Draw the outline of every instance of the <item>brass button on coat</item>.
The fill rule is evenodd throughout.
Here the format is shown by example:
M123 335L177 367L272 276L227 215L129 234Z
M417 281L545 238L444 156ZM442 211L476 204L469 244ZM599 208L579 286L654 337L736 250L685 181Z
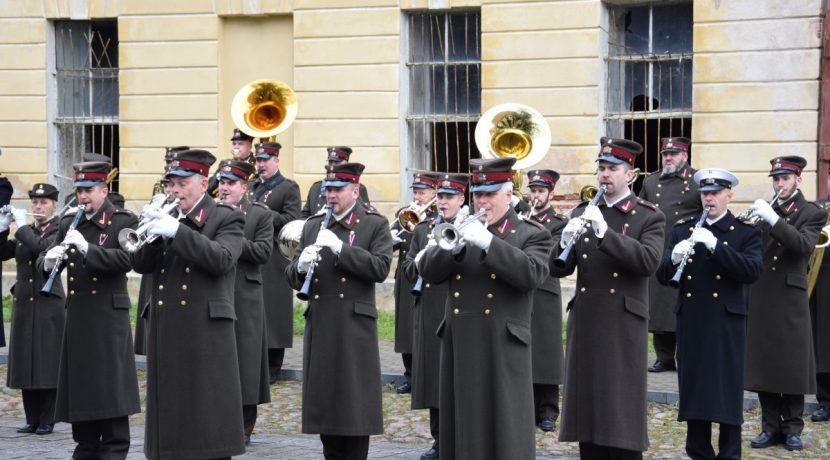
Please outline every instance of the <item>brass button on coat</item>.
M453 295L454 298L458 298L460 297L460 293L458 292L454 292Z

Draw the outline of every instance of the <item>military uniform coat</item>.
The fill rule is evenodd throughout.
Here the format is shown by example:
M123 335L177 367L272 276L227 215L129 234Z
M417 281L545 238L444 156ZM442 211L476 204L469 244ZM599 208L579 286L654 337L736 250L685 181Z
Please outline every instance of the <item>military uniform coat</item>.
M747 308L746 294L747 285L757 281L763 269L761 234L758 229L735 219L730 211L714 224L705 223L703 227L709 229L718 240L715 250L712 254L703 244L694 245L695 254L689 258L682 277L675 309L677 317L677 362L680 399L678 421L696 420L737 425L742 424ZM690 218L677 223L673 228L670 244L663 256L657 275L661 283L667 283L675 275L676 267L671 261L671 250L679 242L689 237L698 219Z
M563 376L564 356L562 338L562 307L560 279L550 275L541 286L537 288L533 296L533 311L531 323L532 341L533 384L563 384ZM541 224L551 233L554 245L558 245L560 240L562 231L567 223L567 218L556 213L554 209L550 208L531 217L535 221Z
M147 317L146 310L150 307L152 288L153 290L152 276L148 275L142 275L139 288L134 338L134 343L135 355L147 355Z
M0 246L0 256L4 261L14 257L17 265L16 281L10 290L13 296L7 380L8 388L32 390L37 389L53 389L57 387L57 377L61 347L61 341L66 318L65 297L60 278L56 279L52 290L57 296L45 297L40 295L40 291L46 279L42 271L38 269L36 264L39 254L52 245L57 235L58 225L58 217L53 217L38 228L30 224L18 229L13 240L9 240Z
M510 208L500 220L488 226L493 238L487 253L468 243L458 255L435 246L425 252L419 264L426 283L447 283L449 294L444 319L437 330L441 341L440 426L441 459L535 459L535 422L532 385L531 338L532 293L547 279L549 272L547 263L552 245L551 233L540 225L521 218Z
M317 181L311 185L307 195L307 198L301 210L301 218L306 219L312 215L317 214L326 204L326 199L325 194L321 195L321 191L322 181ZM359 184L359 202L369 204L370 202L367 189L363 184Z
M235 325L236 339L241 381L243 405L253 405L270 402L269 378L267 348L265 332L265 313L262 288L263 284L261 266L268 262L273 249L273 226L270 210L260 203L251 204L248 200L242 200L237 206L245 215L244 241L241 254L237 262L234 301L237 318Z
M816 373L830 373L830 251L826 247L823 254L815 287L809 299L810 310L813 329L812 333L814 344L816 367ZM826 211L830 210L827 200L823 200L820 204Z
M138 388L129 311L131 304L127 289L126 273L131 270L129 254L121 248L118 242L118 233L125 228L135 228L137 218L128 211L117 208L106 200L91 218L82 217L77 229L88 243L88 251L85 257L71 245L66 253L68 257L64 263L67 274L66 321L62 341L56 404L56 421L73 422L113 418L140 412ZM55 244L62 242L74 217L74 213L67 213L60 222ZM38 267L43 268L43 256L38 259Z
M302 433L354 436L376 435L383 433L380 363L377 330L377 310L375 302L375 285L384 281L389 273L392 255L392 243L387 220L367 204L357 204L339 222L332 218L328 228L344 242L341 251L337 257L327 248L320 251L321 258L314 271L305 318L302 401ZM307 275L297 272L297 261L304 247L315 242L324 216L316 215L308 219L304 226L300 242L293 261L286 270L286 275L295 289L300 290Z
M146 457L152 459L215 458L242 454L245 450L242 417L242 401L235 333L236 312L234 306L235 268L244 244L244 215L233 207L217 203L206 193L181 222L174 238L167 240L160 238L133 254L132 263L137 272L152 275L153 287L148 317L148 335L146 421L144 450Z
M749 310L747 330L747 349L745 390L788 394L814 394L816 389L814 354L807 287L807 269L810 256L814 249L820 229L825 225L826 212L817 205L805 199L803 193L799 192L784 204L774 204L773 208L780 217L772 228L764 221L758 224L763 236L764 271L759 281L751 286L749 298Z
M659 172L650 175L644 179L639 197L655 204L665 215L667 228L664 249L668 246L671 230L676 222L692 217L699 217L703 210L698 185L693 179L696 170L686 164L683 168L673 174L664 175ZM658 332L675 332L676 324L674 309L677 300L676 289L660 284L655 275L649 279L649 331Z
M439 408L440 342L436 332L444 316L448 293L447 283L433 283L422 281L421 288L422 296L416 296L412 309L412 326L413 338L411 387L412 385L411 402L412 409ZM407 282L414 285L420 275L414 262L415 257L428 243L428 237L439 220L435 218L426 220L417 225L412 237L409 251L402 266Z
M601 240L597 239L591 227L578 239L569 256L564 269L552 267L553 276L566 276L578 270L575 296L568 305L566 368L560 441L594 442L599 445L643 452L648 448L646 411L647 363L648 279L658 267L664 240L665 217L654 205L631 194L609 207L601 200L600 209L609 228ZM572 211L572 217L582 216L587 203L583 203ZM552 255L553 261L563 249L557 245Z
M0 207L4 206L10 203L11 196L13 195L13 188L9 180L0 173ZM0 327L0 347L6 347L5 331L5 327ZM0 244L4 243L8 240L9 234L9 230L0 232ZM1 307L0 309L0 324L4 324L3 319L3 312ZM0 283L0 290L2 290L2 283Z
M294 299L292 290L285 278L284 273L289 262L279 251L275 250L266 264L261 267L262 277L264 281L263 289L266 317L267 345L269 349L291 348L293 341L293 317ZM251 201L265 204L271 211L273 221L274 247L277 247L277 238L281 229L286 223L300 218L301 195L297 183L278 172L275 176L264 182L257 180L251 183L252 192Z

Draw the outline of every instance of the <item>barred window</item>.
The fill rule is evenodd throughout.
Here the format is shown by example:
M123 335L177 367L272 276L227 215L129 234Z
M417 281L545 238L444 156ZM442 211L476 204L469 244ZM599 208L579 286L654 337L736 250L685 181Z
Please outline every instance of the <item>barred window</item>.
M445 12L415 12L408 15L406 27L409 46L406 63L408 94L406 117L408 141L406 147L414 169L456 172L467 172L470 158L479 157L474 144L474 130L481 111L481 69L480 14L479 10Z
M609 6L609 51L607 59L606 110L605 115L606 131L609 136L630 139L641 143L646 151L638 160L637 166L646 172L660 169L659 147L661 138L679 136L691 137L692 119L692 49L693 12L692 3L672 3L640 5Z

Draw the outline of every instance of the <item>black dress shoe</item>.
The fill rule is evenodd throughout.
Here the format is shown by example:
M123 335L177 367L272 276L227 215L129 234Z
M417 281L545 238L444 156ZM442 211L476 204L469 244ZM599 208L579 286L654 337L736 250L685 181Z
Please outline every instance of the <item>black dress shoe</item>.
M786 438L784 444L785 449L791 451L799 451L803 449L803 444L799 434L791 433L786 435Z
M407 394L411 393L411 385L408 381L396 388L396 392L399 394Z
M540 421L537 426L543 431L548 432L552 431L555 429L556 425L554 420L550 418L545 418Z
M437 447L433 447L428 450L428 451L421 455L420 460L434 460L439 459L439 450Z
M773 446L779 441L779 435L764 431L759 434L758 436L751 440L750 446L753 448L765 448Z
M16 430L18 434L19 433L33 433L37 430L38 426L37 424L28 424L28 423Z
M53 433L53 430L54 424L42 424L37 427L35 434L40 435L44 435Z
M811 420L814 422L825 422L830 420L830 410L826 406L822 405L811 415Z
M652 365L648 369L649 372L657 373L676 370L676 365L673 363L669 363L658 360Z
M246 446L250 445L251 441L251 435L245 435L245 444Z

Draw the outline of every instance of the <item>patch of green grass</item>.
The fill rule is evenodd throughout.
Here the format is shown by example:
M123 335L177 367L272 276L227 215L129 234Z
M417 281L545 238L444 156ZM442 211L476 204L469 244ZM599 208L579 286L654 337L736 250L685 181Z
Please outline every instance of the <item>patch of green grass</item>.
M11 321L11 313L12 297L9 295L4 297L2 302L3 316L3 323L7 323Z
M394 320L394 315L395 314L379 310L377 322L379 340L394 340L395 333ZM305 305L297 303L294 307L294 315L293 330L295 335L303 335L305 324L305 320L303 313L305 309Z

